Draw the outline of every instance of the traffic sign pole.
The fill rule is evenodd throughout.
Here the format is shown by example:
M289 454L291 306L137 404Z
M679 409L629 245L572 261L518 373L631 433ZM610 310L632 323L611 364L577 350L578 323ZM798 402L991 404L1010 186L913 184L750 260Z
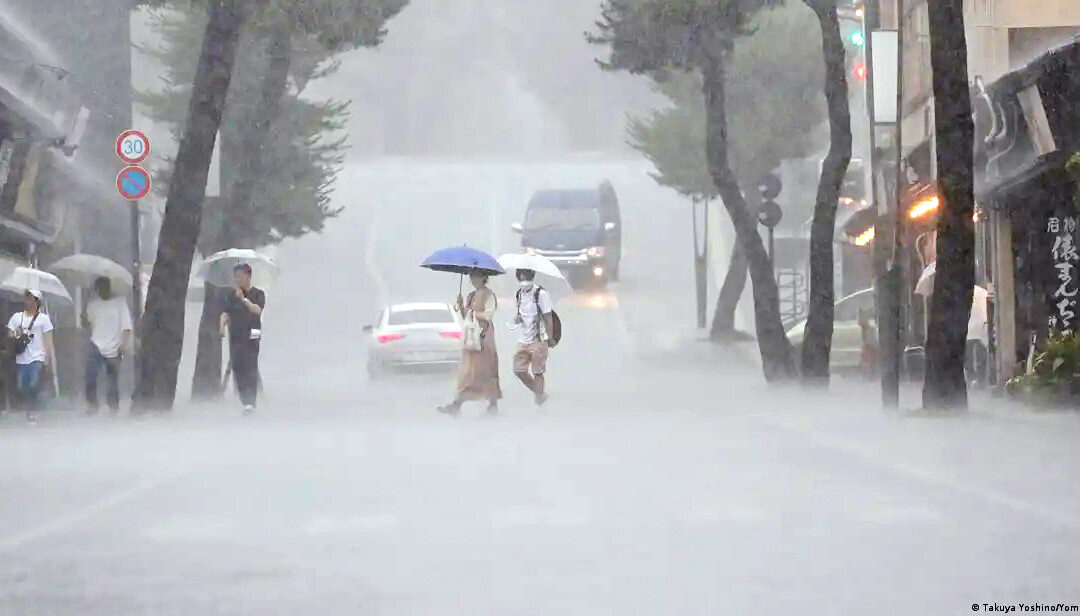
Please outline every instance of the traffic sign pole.
M142 313L141 263L140 228L140 201L133 201L130 217L132 244L133 299L134 303L132 308L134 325L134 330L139 332L138 328Z
M146 160L150 154L150 142L147 136L140 131L134 130L128 130L120 134L116 141L116 154L125 163L131 165L138 164Z
M150 193L152 183L149 173L138 165L143 162L150 156L151 146L148 136L141 131L132 129L123 132L116 138L115 151L118 157L128 166L121 170L116 179L117 189L122 198L131 201L130 224L132 254L131 259L133 286L133 298L132 313L135 337L135 356L139 353L142 307L140 220L140 201Z
M147 196L151 189L151 179L149 173L141 167L133 165L123 168L119 173L116 180L116 186L120 196L129 201L137 201Z

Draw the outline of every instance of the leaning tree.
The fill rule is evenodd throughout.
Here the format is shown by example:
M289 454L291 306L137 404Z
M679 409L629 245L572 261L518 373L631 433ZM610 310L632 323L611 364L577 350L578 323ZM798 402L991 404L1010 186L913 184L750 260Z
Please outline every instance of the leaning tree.
M251 12L260 8L262 3L239 0L206 0L207 18L185 123L174 163L158 243L157 255L148 289L145 310L140 326L142 342L138 358L138 382L133 401L133 412L170 409L174 400L177 376L183 343L185 300L190 271L201 224L202 206L211 159L231 80L241 31Z
M143 347L140 356L140 378L134 401L135 411L170 409L173 403L182 348L186 291L193 257L201 230L202 208L211 156L221 124L242 30L247 23L265 27L268 58L257 108L249 118L253 125L244 148L249 157L241 166L228 199L241 205L224 217L225 234L245 232L257 183L263 174L263 162L266 139L286 89L292 53L291 45L294 32L314 35L329 48L338 51L357 46L378 44L384 34L384 23L403 8L408 0L214 0L206 0L209 18L192 87L188 118L173 167L154 269L149 288L143 328ZM152 5L165 4L160 0L153 0Z
M276 11L268 11L265 20L253 24L252 35L257 66L248 106L239 105L233 116L236 120L235 147L223 147L222 151L234 151L236 160L226 196L221 202L220 226L206 238L210 252L233 247L255 247L279 241L289 235L288 229L296 226L290 221L278 219L271 224L263 203L257 209L254 200L260 188L275 182L266 160L274 142L280 144L282 105L286 103L305 104L299 93L306 82L337 66L319 68L328 57L350 49L379 46L386 33L385 24L405 7L407 0L277 0ZM216 327L223 307L221 295L207 285L200 325L192 394L195 399L212 398L221 393L221 343ZM326 186L307 185L317 191L316 214L321 216L317 225L307 230L320 230L323 217L336 213L327 206ZM299 144L317 157L328 153L324 148L339 149L344 143L318 144L310 140ZM330 125L317 126L321 132L337 128L330 117ZM294 81L294 95L289 92L289 77Z
M611 46L610 58L601 65L608 70L626 70L634 73L649 74L668 69L695 70L701 73L706 115L706 157L710 174L734 226L737 238L747 257L753 288L756 332L766 381L789 380L796 375L791 346L785 335L780 318L778 291L771 264L757 228L756 217L749 211L729 159L728 147L727 88L731 57L737 40L752 33L751 20L760 9L779 4L777 0L605 0L597 32L588 35L592 42Z
M273 127L260 153L263 172L255 186L254 203L239 232L251 246L262 246L321 231L327 221L338 213L330 198L333 183L344 156L345 145L342 133L349 103L332 100L316 100L305 94L307 83L335 72L339 65L321 43L308 36L298 36L293 40L287 91L278 104ZM145 50L162 64L162 89L138 93L138 99L153 120L181 129L197 58L193 49L205 25L205 15L194 6L152 13L153 27L160 45ZM235 179L249 159L238 145L253 140L248 134L258 129L260 122L251 121L262 100L263 83L262 72L268 61L263 37L249 26L241 36L234 73L219 133L221 192L230 196ZM204 284L204 298L192 394L194 399L211 398L221 393L221 339L216 325L221 311L219 299L220 287ZM234 245L223 233L229 198L206 198L196 252L204 256ZM167 188L171 179L168 173L162 173L156 186Z
M817 24L812 12L795 3L773 10L762 11L753 21L753 34L739 41L732 54L727 100L730 123L728 139L732 167L741 187L752 187L785 160L807 157L819 147L814 134L826 115L820 97L821 44L803 34ZM656 89L669 104L644 116L631 116L628 125L631 146L643 153L656 167L655 181L695 200L707 200L718 196L706 159L706 118L700 73L667 71L654 75ZM709 335L715 341L736 339L735 313L746 284L747 262L738 242L735 243L717 299ZM744 191L751 207L755 207L755 190ZM790 44L779 50L776 41L786 41ZM758 121L761 117L771 118L765 127Z
M823 162L816 198L810 238L810 287L807 322L801 353L801 377L804 384L828 384L834 320L835 289L833 248L837 209L841 187L852 155L852 137L846 72L846 53L839 25L836 0L803 0L813 10L819 22L824 65L823 91L827 105L830 134L830 148Z

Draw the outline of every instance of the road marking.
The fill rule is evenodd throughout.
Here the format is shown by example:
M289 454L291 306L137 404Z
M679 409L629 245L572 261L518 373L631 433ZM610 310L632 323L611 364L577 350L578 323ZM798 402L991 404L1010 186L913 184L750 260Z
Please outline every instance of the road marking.
M363 532L384 532L391 531L397 528L399 521L396 515L388 513L346 517L344 518L318 517L308 523L305 529L307 534L316 535Z
M770 520L773 515L763 509L752 507L730 506L717 505L713 506L690 505L677 513L676 518L681 524L692 525L741 524L743 525L760 524Z
M499 256L498 242L499 232L499 214L498 209L499 199L493 188L489 191L488 198L488 203L490 218L490 235L491 233L490 244L492 253L495 257Z
M153 479L143 480L127 488L108 495L86 506L76 509L38 526L0 538L0 551L16 550L30 543L46 537L64 532L96 516L133 500L171 480L181 475L177 474Z
M633 344L633 338L618 296L614 291L610 291L610 305L613 314L617 332L621 345L627 350L632 350Z
M369 224L365 247L364 264L365 268L375 284L379 310L386 305L388 295L385 281L376 261L376 247L381 217L382 206L380 201L376 198L375 205L371 208L372 214Z
M590 516L583 511L554 508L532 507L522 507L492 512L490 518L492 527L498 529L525 527L569 527L584 526L590 523Z
M760 416L763 422L775 428L799 434L821 447L837 450L863 459L900 475L931 485L947 489L976 498L1074 530L1080 530L1080 517L1046 506L1020 499L990 488L940 475L930 470L906 463L888 460L879 455L875 449L866 445L827 434L799 424L798 418L791 418Z

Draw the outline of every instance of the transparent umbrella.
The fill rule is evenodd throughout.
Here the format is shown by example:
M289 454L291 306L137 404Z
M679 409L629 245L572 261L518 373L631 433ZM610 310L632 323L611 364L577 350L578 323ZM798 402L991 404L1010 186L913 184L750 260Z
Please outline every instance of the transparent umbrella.
M252 267L252 285L265 289L269 287L280 273L280 269L275 260L268 256L251 249L242 249L234 248L218 252L205 259L198 269L197 276L215 286L229 287L233 285L233 268L237 265L246 264Z
M109 279L112 285L112 291L132 289L132 274L121 265L109 259L95 255L87 254L74 254L56 261L48 269L56 274L68 277L81 286L89 287L93 285L97 279L103 277Z
M17 267L9 276L0 283L0 291L22 298L25 292L30 289L39 289L46 297L47 302L57 301L74 303L66 288L56 275L47 272L27 267Z

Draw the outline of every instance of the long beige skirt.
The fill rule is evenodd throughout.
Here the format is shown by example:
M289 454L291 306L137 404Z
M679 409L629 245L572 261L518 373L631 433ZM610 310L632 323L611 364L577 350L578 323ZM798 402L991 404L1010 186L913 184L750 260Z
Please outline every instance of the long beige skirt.
M501 399L502 395L499 381L499 362L494 337L494 326L488 321L484 326L482 334L481 351L464 350L459 368L457 384L457 401L483 400L492 401Z

